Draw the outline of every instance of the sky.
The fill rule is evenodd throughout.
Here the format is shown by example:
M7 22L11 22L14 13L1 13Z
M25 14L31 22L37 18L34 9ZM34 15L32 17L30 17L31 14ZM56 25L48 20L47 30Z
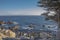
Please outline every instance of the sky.
M0 16L3 15L42 15L40 14L44 12L43 8L41 8L37 6L38 4L36 3L40 0L0 0Z

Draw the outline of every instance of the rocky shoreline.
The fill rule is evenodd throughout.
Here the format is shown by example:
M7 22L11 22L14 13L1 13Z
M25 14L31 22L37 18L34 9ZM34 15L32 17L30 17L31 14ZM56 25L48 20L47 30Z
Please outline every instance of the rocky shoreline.
M35 30L33 29L33 25L31 24L27 27L31 28L29 29L20 30L19 28L20 24L19 26L16 22L14 26L6 28L4 25L6 24L10 24L8 25L13 24L14 24L14 22L8 21L9 22L0 21L0 39L2 40L6 40L7 39L12 40L16 38L16 40L19 39L24 40L22 39L35 40L39 40L37 39L46 40L50 40L57 35L53 35L53 33L51 32L49 32L41 30Z

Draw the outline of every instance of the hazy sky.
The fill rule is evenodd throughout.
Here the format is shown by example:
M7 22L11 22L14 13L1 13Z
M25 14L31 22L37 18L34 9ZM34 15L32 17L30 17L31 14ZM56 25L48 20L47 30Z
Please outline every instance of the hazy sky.
M0 0L0 15L40 15L43 11L43 9L37 6L37 2L40 0Z

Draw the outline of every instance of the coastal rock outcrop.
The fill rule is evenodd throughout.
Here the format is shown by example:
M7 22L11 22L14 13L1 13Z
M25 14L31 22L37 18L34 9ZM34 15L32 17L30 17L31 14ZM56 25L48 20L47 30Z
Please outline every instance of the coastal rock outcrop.
M6 36L13 38L17 37L16 36L15 32L14 32L10 30L6 30Z

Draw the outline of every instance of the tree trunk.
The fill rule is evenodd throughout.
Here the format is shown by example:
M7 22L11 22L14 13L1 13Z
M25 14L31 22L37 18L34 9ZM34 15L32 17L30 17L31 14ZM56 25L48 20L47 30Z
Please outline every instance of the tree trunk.
M58 30L56 36L57 40L60 40L60 21L58 25Z

